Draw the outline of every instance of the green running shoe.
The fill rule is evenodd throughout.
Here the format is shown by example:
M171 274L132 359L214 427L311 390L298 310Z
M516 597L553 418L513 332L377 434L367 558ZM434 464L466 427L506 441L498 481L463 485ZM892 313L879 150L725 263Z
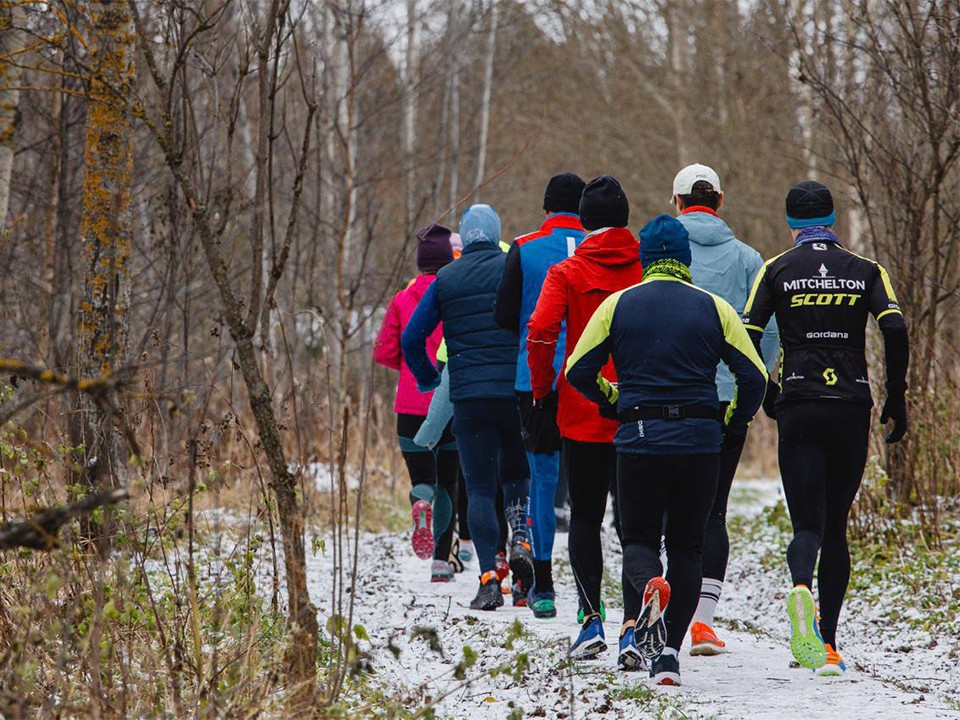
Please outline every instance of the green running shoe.
M536 618L553 618L557 615L555 603L555 593L552 591L538 592L535 586L529 590L527 601L528 606L532 609L533 613Z
M827 651L819 632L815 602L811 592L806 586L798 585L789 592L787 598L787 610L791 625L791 650L794 657L801 666L814 670L824 665L827 660Z
M579 607L577 617L578 624L582 626L585 618L586 617L586 613L583 607ZM606 616L605 607L603 602L601 599L600 604L599 612L602 622L606 622Z

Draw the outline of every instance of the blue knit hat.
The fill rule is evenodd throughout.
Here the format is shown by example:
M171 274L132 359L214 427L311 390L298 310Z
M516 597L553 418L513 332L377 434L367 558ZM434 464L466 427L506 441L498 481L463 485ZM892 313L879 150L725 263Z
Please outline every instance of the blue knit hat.
M649 221L640 231L640 255L641 265L645 268L659 260L668 259L674 259L689 267L692 261L688 232L682 223L673 216L666 214L660 214Z
M500 220L493 208L485 204L475 204L466 210L460 221L460 233L464 247L478 241L490 242L495 244L499 242L501 230Z

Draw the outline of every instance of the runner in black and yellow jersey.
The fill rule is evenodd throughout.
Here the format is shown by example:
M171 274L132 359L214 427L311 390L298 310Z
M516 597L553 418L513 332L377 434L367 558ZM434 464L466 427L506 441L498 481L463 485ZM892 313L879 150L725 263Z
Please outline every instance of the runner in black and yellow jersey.
M890 278L882 265L846 250L832 230L836 213L828 187L809 180L792 187L786 199L786 216L795 247L766 263L757 278L744 312L744 322L757 347L768 320L776 315L783 352L779 387L771 383L763 406L779 421L779 466L795 535L786 553L794 587L787 599L792 628L791 648L797 661L823 675L838 675L846 671L835 641L838 621L851 570L846 535L847 515L862 479L866 459L872 401L865 350L865 328L869 314L875 317L883 334L886 360L886 398L880 421L896 423L885 441L898 442L907 430L905 391L909 353L906 327ZM816 607L810 590L819 551L818 584L821 618L817 629Z

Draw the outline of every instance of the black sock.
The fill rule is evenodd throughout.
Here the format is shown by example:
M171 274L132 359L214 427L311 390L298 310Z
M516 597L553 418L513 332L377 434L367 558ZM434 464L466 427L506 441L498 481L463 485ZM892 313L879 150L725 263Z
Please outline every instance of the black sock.
M533 562L534 568L534 581L536 592L554 592L552 572L552 562L549 560L544 561L535 559Z

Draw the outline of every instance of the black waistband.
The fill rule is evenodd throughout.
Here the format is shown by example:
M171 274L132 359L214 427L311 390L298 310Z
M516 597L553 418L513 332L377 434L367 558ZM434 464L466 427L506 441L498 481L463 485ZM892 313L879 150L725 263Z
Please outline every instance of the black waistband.
M668 405L666 406L638 406L618 413L618 418L621 423L627 423L640 421L661 419L665 420L710 419L720 421L719 411L716 407L705 405Z

